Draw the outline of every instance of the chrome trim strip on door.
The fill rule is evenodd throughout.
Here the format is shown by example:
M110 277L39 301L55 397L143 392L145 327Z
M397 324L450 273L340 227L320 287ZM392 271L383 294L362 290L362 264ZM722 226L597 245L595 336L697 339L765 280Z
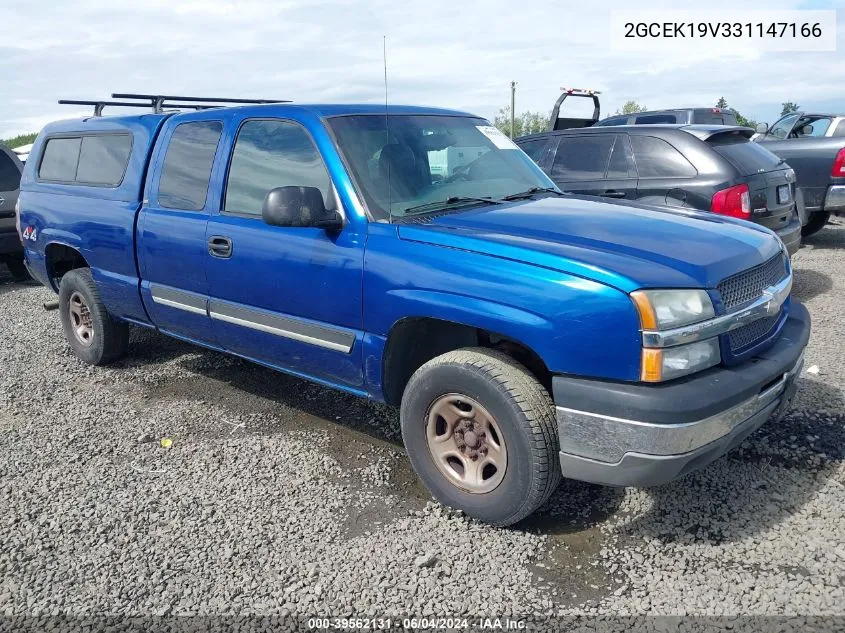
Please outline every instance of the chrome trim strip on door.
M294 318L251 309L216 299L209 299L209 316L214 319L302 342L345 353L350 353L355 340L355 332L313 324Z
M150 290L152 298L155 303L178 309L195 314L207 315L207 301L205 297L197 294L181 291L168 287L155 284L150 284Z

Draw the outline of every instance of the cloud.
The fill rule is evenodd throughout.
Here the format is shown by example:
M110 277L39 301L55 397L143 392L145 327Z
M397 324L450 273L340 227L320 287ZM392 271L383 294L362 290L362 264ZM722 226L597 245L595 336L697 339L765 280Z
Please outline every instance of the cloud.
M384 100L382 36L388 35L388 96L393 103L415 103L464 109L489 117L509 101L509 81L518 80L517 109L549 111L562 85L602 89L604 112L612 112L630 98L655 108L713 104L721 95L746 115L770 121L779 111L781 101L795 101L806 107L837 103L845 77L837 53L772 53L732 56L721 52L678 54L623 53L612 49L609 42L610 10L631 5L613 0L598 7L531 0L441 1L414 2L339 0L298 1L148 0L142 1L86 0L70 3L14 0L2 10L5 36L0 42L0 137L31 131L48 121L90 112L56 105L58 98L101 98L120 91L278 98L291 98L299 102ZM797 8L800 3L775 0L760 8ZM718 20L718 8L735 6L720 0L707 4ZM683 8L682 3L654 2L649 7Z

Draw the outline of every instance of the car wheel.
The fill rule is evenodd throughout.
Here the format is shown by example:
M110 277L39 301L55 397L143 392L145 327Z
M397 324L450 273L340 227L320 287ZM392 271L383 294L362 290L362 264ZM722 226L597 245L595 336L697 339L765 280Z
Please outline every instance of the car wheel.
M15 282L22 282L31 278L22 259L7 259L6 264L8 269Z
M125 355L128 345L128 325L112 318L105 309L89 268L78 268L70 271L62 277L59 294L59 310L64 333L75 355L87 363L94 365L104 365L119 359Z
M801 232L802 236L805 237L815 234L823 228L830 218L830 212L816 212L810 214L806 225L803 226Z
M484 522L502 526L516 523L530 514L545 502L560 482L559 447L554 407L548 392L524 366L503 353L483 348L467 348L443 354L420 367L411 378L403 395L400 414L403 440L413 467L433 496L443 503Z

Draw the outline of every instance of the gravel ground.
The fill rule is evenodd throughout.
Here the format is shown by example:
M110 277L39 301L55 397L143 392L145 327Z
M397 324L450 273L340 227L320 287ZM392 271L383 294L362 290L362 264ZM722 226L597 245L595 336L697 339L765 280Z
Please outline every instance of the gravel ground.
M845 357L840 330L845 299L845 226L826 228L795 256L795 293L810 309L815 325L805 364L820 371L802 376L796 401L783 423L763 427L734 452L704 470L661 488L616 490L565 481L546 508L514 529L492 529L434 504L416 480L401 447L396 411L145 331L134 332L128 359L108 369L88 368L69 354L56 313L40 309L51 294L41 287L16 284L0 272L0 603L0 615L167 615L192 614L452 615L693 614L845 615ZM160 438L171 438L172 447L162 448Z

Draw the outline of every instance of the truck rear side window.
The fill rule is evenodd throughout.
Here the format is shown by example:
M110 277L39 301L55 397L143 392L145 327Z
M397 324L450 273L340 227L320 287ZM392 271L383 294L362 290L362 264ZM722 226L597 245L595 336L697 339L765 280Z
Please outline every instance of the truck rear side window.
M615 126L626 125L628 121L628 117L619 117L617 118L609 118L602 120L595 124L595 126Z
M122 182L132 147L132 137L128 134L98 134L75 137L52 138L47 140L39 170L39 178L43 180L55 181L71 184L115 187Z
M673 114L654 114L652 115L647 115L637 116L635 120L635 124L673 124L677 123L677 117Z
M55 138L47 140L39 170L39 178L45 180L69 182L75 181L81 141L80 137L74 138Z
M221 121L192 121L177 125L171 137L164 161L159 185L158 200L161 207L198 211L204 208L207 196L211 171L223 126Z
M252 120L244 122L240 130L234 147L226 188L224 212L261 216L265 196L271 189L286 186L305 186L319 188L326 203L330 187L329 176L317 149L306 131L299 124L278 120Z
M76 173L76 181L81 184L85 183L108 186L116 186L120 184L124 176L131 150L132 138L129 134L108 134L106 135L86 136L82 138L78 167Z

